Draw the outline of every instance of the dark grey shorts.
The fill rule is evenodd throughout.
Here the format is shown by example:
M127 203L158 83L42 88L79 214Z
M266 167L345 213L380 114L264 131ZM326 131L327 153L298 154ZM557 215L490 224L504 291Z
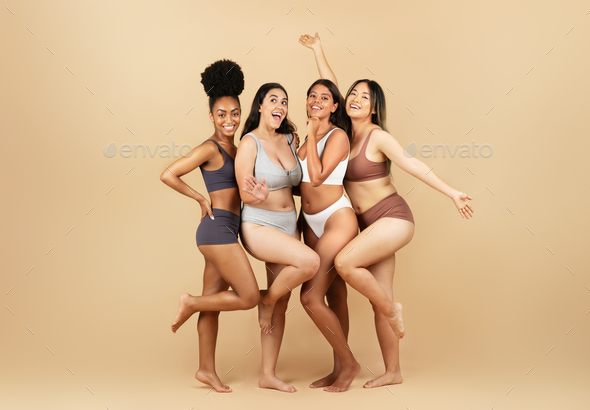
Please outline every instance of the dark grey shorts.
M212 220L208 214L201 222L196 232L196 240L197 246L204 245L214 245L238 243L238 236L240 220L240 216L226 210L215 208L213 208L214 219Z

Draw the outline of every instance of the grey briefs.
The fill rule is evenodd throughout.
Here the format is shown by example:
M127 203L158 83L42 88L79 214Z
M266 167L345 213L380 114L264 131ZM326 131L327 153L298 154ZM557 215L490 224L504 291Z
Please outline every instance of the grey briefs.
M285 212L268 210L247 206L249 205L244 205L241 214L241 222L247 222L275 228L291 236L294 234L297 228L297 213L295 209Z

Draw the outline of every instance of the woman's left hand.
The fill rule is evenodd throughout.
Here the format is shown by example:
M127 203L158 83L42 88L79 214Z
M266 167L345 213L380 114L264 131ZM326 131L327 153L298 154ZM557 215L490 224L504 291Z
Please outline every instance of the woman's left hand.
M472 197L471 197L465 193L461 192L457 192L452 199L453 199L454 203L462 217L468 219L473 216L474 211L471 206L468 202L468 200L472 200Z
M264 177L261 178L261 181L258 181L254 176L250 175L244 177L244 182L245 186L243 190L254 197L261 202L265 201L269 194L269 190Z

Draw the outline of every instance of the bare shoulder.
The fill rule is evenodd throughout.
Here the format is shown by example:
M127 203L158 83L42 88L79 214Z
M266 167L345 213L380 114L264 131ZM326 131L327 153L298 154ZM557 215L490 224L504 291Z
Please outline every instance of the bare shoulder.
M254 155L257 151L257 145L255 139L250 135L245 135L240 141L238 145L238 152L247 153L254 153Z
M388 132L380 128L376 128L371 134L371 138L377 146L382 146L390 144L393 142L398 142L396 138Z

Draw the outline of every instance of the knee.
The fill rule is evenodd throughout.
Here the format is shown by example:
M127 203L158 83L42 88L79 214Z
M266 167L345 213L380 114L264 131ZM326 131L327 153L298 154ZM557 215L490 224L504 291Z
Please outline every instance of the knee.
M337 272L345 281L349 278L353 271L353 266L350 259L345 254L339 253L336 257L334 261L334 266Z
M241 298L243 302L242 310L247 310L251 309L255 307L259 304L260 298L260 293L258 289L255 289L255 290L245 293Z
M310 249L306 254L302 256L301 262L301 268L305 281L309 280L314 277L318 270L320 265L320 258L318 254L314 251Z
M318 298L318 295L314 294L314 289L311 289L306 292L302 292L300 296L300 301L305 310L306 310L309 315L311 313L306 309L305 308L308 307L312 309L313 310L316 305L322 301L323 301L323 298Z

